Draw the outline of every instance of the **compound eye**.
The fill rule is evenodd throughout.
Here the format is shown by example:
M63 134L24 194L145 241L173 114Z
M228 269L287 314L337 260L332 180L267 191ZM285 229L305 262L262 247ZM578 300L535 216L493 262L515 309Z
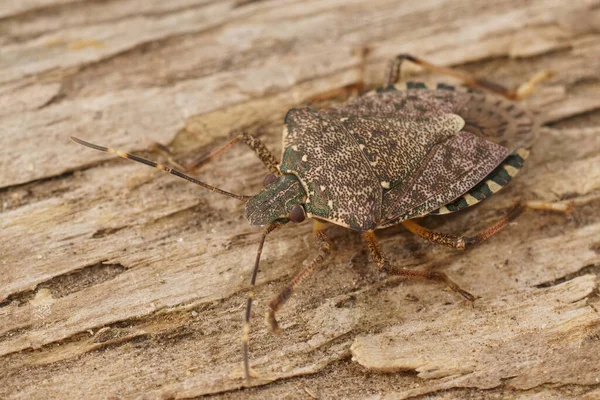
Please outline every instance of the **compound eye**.
M295 223L300 223L304 221L306 217L306 214L303 206L301 205L295 205L292 209L290 213L290 220Z
M269 185L277 180L277 176L275 174L271 173L267 175L266 175L263 181L263 186L265 187Z

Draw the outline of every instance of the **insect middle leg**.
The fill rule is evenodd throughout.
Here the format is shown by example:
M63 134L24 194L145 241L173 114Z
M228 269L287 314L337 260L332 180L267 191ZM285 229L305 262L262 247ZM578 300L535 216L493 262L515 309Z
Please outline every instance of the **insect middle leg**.
M326 225L316 221L314 225L314 231L315 239L319 247L316 255L310 263L298 273L278 295L269 304L270 309L266 314L267 321L272 332L279 334L280 330L275 314L291 296L296 287L309 277L317 268L321 266L331 251L331 241L324 231Z
M277 159L260 139L248 133L242 133L208 155L189 164L183 165L175 160L169 148L159 143L154 143L153 148L163 153L171 163L178 167L183 169L189 173L192 173L196 171L201 167L209 162L238 142L242 141L248 145L254 152L268 169L272 174L281 175L277 167L278 163Z
M444 273L439 271L403 269L393 267L382 252L381 248L373 231L368 231L363 234L367 247L373 259L378 266L380 270L388 272L395 275L403 276L409 278L418 278L436 281L444 283L451 289L459 294L464 298L472 302L476 298L471 294L464 290Z
M469 86L484 89L493 92L511 100L519 100L525 98L533 92L536 84L551 77L552 74L548 71L542 71L535 75L526 82L513 89L509 89L503 86L485 79L476 77L470 74L433 64L408 54L400 54L395 59L390 62L389 68L386 74L386 86L393 85L399 80L401 66L404 60L410 61L429 71L459 79Z

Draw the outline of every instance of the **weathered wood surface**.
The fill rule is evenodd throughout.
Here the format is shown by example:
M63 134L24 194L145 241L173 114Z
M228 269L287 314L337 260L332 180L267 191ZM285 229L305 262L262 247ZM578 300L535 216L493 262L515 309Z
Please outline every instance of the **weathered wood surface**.
M598 398L600 394L600 336L597 289L600 253L600 1L337 1L165 1L3 0L0 13L0 397L13 399L118 398L186 398L218 393L227 398L405 398L430 394L430 398ZM428 244L398 227L380 233L384 249L398 266L439 267L480 297L472 307L438 285L421 282L385 283L368 259L358 234L331 227L337 250L326 267L302 287L280 314L283 335L269 335L262 320L266 304L313 250L310 224L284 227L267 239L259 281L251 342L252 363L262 379L253 381L257 388L242 390L240 336L245 292L260 231L247 225L243 217L243 205L149 168L79 147L67 139L71 135L141 153L154 141L170 144L179 153L204 154L240 130L256 132L278 153L282 119L287 109L317 95L365 80L371 87L382 82L385 62L399 52L408 52L513 86L543 68L557 73L524 103L539 112L546 125L524 171L502 194L455 216L424 219L425 225L449 232L474 232L496 219L519 198L575 202L573 215L527 212L515 224L479 247L461 254ZM202 179L240 193L256 193L266 172L250 152L241 145L201 171ZM362 49L370 49L363 64Z

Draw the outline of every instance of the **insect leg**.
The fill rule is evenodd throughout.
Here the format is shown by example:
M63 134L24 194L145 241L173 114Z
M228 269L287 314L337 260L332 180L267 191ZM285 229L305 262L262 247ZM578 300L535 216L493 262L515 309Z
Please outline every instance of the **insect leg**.
M402 224L410 231L428 241L452 248L461 250L478 244L486 240L501 230L518 217L526 208L523 204L518 204L509 211L504 217L482 232L473 236L459 236L433 231L426 228L418 224L412 220L403 221Z
M272 332L279 333L280 329L277 321L275 317L275 314L291 296L295 288L299 285L319 267L321 266L323 262L329 254L331 250L331 241L324 231L325 225L319 222L315 222L314 229L315 238L319 247L318 252L311 262L297 274L281 292L269 304L270 309L266 314L267 321Z
M261 160L266 167L274 174L281 175L277 167L278 163L277 160L260 139L248 133L242 133L231 140L218 149L214 151L205 157L192 163L187 168L191 171L195 171L212 160L238 142L243 141L250 147Z
M243 334L241 340L243 344L243 359L245 379L249 384L250 378L249 351L249 338L250 326L251 308L254 296L254 289L259 267L260 260L265 240L267 235L280 225L276 223L273 223L266 228L260 240L251 277L250 286L248 293L247 300L246 310L244 317Z
M572 212L572 203L552 203L540 201L529 201L522 204L520 203L515 206L501 219L494 224L478 234L473 236L459 236L433 231L426 228L418 224L412 220L403 221L402 224L411 232L433 243L436 243L448 247L461 250L472 247L486 240L501 230L518 217L521 213L527 209L545 210L562 212L568 214Z
M520 100L532 93L536 84L551 77L551 72L547 71L542 71L535 75L529 80L518 87L514 89L508 89L503 86L485 79L476 77L470 74L433 64L408 54L401 54L391 61L386 74L386 86L392 85L398 81L400 76L400 69L403 61L408 60L422 67L423 69L443 75L446 75L461 80L467 85L487 90L493 92L511 100Z
M469 301L474 301L475 297L471 294L463 289L446 275L442 272L436 271L427 271L407 269L401 269L393 267L382 252L381 248L373 231L368 231L363 234L369 251L373 259L380 269L395 275L403 276L409 278L418 278L442 282L446 284L451 289L456 292Z
M553 203L541 201L528 201L524 204L528 209L539 210L555 211L564 213L570 215L572 211L573 206L573 202L567 202Z
M158 142L155 142L150 146L151 150L156 151L162 154L167 160L170 164L179 169L188 173L192 173L193 172L188 166L181 163L176 160L171 150L166 146Z

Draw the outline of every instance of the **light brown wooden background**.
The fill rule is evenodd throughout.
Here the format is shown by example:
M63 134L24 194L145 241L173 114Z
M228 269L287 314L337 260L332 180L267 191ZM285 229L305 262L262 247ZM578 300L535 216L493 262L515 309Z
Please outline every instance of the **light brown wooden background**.
M600 398L600 337L597 289L600 253L600 2L596 0L406 1L304 1L2 0L0 8L0 398L19 399L191 398L220 392L223 398L349 398L400 399L427 395L431 398ZM260 231L244 222L243 205L157 171L78 146L67 139L71 135L157 158L146 150L154 140L170 145L180 154L203 155L241 130L255 132L279 154L282 122L286 110L313 97L363 80L371 87L381 83L386 60L405 51L439 64L457 67L511 86L546 68L557 74L524 103L539 113L546 125L524 171L502 194L455 216L424 219L424 225L448 232L473 233L495 220L517 200L575 201L573 216L527 212L514 225L474 250L459 253L427 244L398 227L380 233L384 249L395 264L410 267L439 267L479 297L473 307L438 285L415 281L377 286L381 278L365 253L359 235L335 227L330 230L336 242L336 255L298 292L280 314L283 332L279 337L269 334L261 319L267 302L301 265L313 249L310 223L282 228L267 240L259 282L251 342L252 363L262 378L253 389L240 391L240 332L245 292ZM257 193L266 171L249 151L240 145L200 172L202 179L238 193ZM363 64L362 49L370 49Z

